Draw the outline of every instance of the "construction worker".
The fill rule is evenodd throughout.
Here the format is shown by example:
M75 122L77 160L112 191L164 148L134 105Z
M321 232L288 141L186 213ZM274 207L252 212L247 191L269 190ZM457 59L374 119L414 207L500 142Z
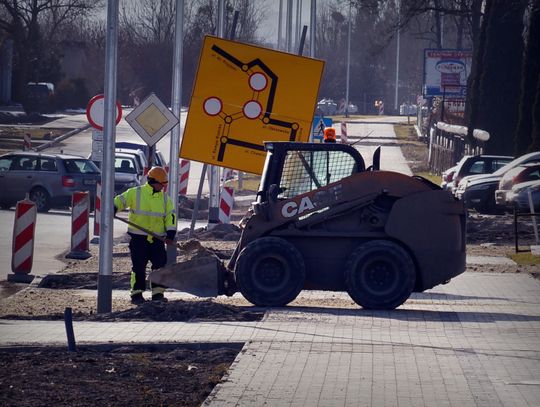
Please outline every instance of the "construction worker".
M166 171L161 167L152 167L147 175L147 184L131 188L114 198L114 213L129 208L129 221L165 238L166 244L174 244L176 232L175 228L176 222L173 204L169 196L162 191L169 181ZM166 265L167 255L164 242L149 235L145 232L129 224L128 233L131 238L129 245L132 263L131 284L131 303L136 304L141 304L145 301L143 294L146 288L146 266L150 260L152 271ZM166 287L151 283L152 301L167 301L164 295Z

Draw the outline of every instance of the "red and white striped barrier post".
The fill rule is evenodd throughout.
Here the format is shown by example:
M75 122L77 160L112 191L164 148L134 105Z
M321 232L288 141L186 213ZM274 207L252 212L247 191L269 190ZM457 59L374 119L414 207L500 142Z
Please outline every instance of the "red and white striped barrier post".
M94 227L93 232L94 238L90 242L95 244L99 243L100 229L100 220L101 198L101 183L98 181L96 185L95 205L94 216Z
M231 212L234 202L234 191L232 187L223 187L221 191L220 205L219 210L219 222L227 224L231 222L230 221Z
M27 196L24 200L17 202L16 206L13 232L12 247L12 256L11 269L14 274L8 274L8 281L23 283L29 283L33 280L34 276L30 274L33 264L34 240L37 210L34 202L29 200Z
M345 144L349 143L348 142L347 130L347 126L346 122L342 122L341 125L341 132L340 143Z
M80 259L84 260L92 256L89 252L89 196L88 192L74 192L72 196L72 219L71 242L71 251L64 257L75 259Z
M189 180L190 161L182 159L180 163L179 176L179 194L182 195L187 195L188 182Z

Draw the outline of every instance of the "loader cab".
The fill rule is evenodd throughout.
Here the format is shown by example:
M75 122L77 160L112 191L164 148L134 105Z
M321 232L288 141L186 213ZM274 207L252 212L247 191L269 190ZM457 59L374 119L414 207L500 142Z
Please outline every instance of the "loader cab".
M266 142L265 147L267 154L259 191L257 195L257 202L263 202L269 199L287 199L322 187L358 172L362 172L366 170L364 161L360 153L354 148L345 144L319 143L271 142Z

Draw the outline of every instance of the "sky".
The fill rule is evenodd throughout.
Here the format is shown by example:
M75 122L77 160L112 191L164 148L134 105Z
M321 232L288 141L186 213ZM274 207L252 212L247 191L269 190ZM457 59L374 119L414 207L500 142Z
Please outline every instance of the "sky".
M266 18L260 28L259 33L260 36L267 41L273 43L277 43L279 8L280 0L257 0L262 6L267 8ZM301 12L302 21L301 25L308 25L308 37L309 35L309 20L310 16L311 0L292 0L293 18L293 29L296 21L296 13L297 1L300 1L302 6L302 14ZM282 0L283 5L282 14L283 14L282 31L282 36L285 37L285 26L286 22L285 17L288 0ZM318 0L319 4L322 0ZM293 35L293 41L294 39L294 33Z

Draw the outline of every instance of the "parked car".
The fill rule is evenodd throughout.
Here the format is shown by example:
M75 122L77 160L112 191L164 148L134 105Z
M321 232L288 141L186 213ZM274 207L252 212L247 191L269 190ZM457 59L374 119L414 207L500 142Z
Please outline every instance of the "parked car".
M535 213L540 212L540 180L534 180L513 185L511 191L507 194L508 202L517 208L521 212L530 212L529 195L529 191L530 191L534 209Z
M53 207L65 207L70 206L73 192L80 191L89 191L92 202L95 196L96 184L101 178L100 170L92 161L79 156L62 154L47 154L35 152L14 152L0 156L0 207L9 208L28 194L30 199L35 202L39 212L46 212Z
M331 115L335 115L337 111L338 107L336 101L335 103L332 99L328 99L322 98L317 104L317 110L316 108L317 115L324 115L326 116Z
M456 165L454 166L449 168L442 173L442 177L441 188L445 190L451 190L453 180L456 170L459 167Z
M142 170L139 165L137 160L134 155L125 153L115 152L115 193L117 194L121 193L130 188L141 185L142 177Z
M502 208L507 208L512 207L511 203L507 198L507 196L515 185L530 181L540 180L540 164L534 163L530 163L528 164L520 165L508 171L500 180L498 188L495 192L495 197L496 205Z
M25 96L23 100L23 107L28 114L33 113L53 113L55 109L54 97L55 99L54 86L52 83L44 82L28 82L25 89Z
M129 155L135 159L137 163L137 172L139 176L144 176L144 169L148 167L147 158L142 150L138 150L123 148L115 148L115 154L125 154Z
M150 148L146 143L142 142L133 142L135 141L124 142L120 141L115 143L115 149L130 150L141 150L147 162L149 154ZM160 166L164 168L168 171L168 166L164 156L161 151L155 149L154 160L153 166L154 165Z
M495 191L498 187L501 178L510 170L520 165L528 163L540 163L540 151L527 154L517 158L499 169L492 174L488 174L464 177L460 182L456 190L456 197L463 200L469 209L474 209L481 213L495 213L501 209L496 207L495 198Z
M457 167L450 187L449 188L454 194L461 180L465 177L473 175L490 174L512 161L515 158L511 156L487 155L466 155L457 163Z
M399 114L403 116L404 115L416 115L417 113L417 105L407 104L401 104L399 110Z

